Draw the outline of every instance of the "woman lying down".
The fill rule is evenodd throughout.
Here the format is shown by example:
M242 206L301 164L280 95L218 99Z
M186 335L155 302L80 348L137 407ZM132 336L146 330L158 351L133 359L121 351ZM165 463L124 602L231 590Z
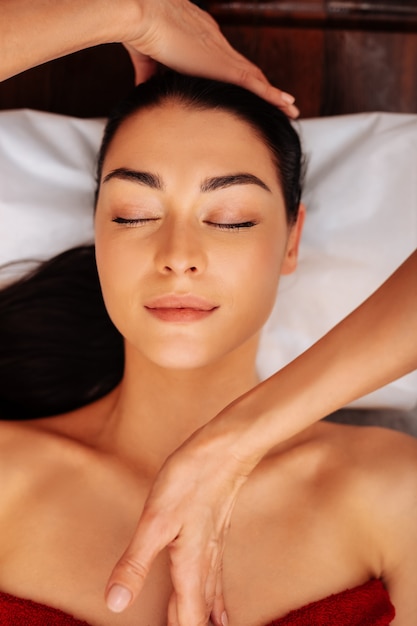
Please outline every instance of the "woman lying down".
M24 421L0 423L1 490L0 495L0 624L89 624L93 626L166 626L182 623L172 591L167 555L158 558L138 600L122 614L108 612L102 593L110 570L128 543L155 475L170 453L225 406L258 383L255 364L259 333L273 305L280 276L294 271L305 209L299 206L301 149L297 135L282 112L239 87L168 73L138 87L107 125L99 161L99 185L95 218L97 266L105 307L118 332L108 322L95 281L94 251L83 248L64 254L39 269L36 275L3 291L1 298L1 324L9 343L1 338L3 368L10 377L1 415L17 416ZM230 626L300 625L416 625L417 617L417 442L408 436L381 429L318 423L272 450L243 485L230 521L229 537L224 556L223 585ZM60 416L29 420L49 403Z

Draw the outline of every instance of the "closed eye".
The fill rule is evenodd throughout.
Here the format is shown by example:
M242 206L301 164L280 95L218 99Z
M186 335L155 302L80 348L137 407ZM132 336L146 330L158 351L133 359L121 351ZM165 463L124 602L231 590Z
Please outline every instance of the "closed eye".
M112 219L112 222L124 225L131 226L135 226L143 224L150 222L156 221L160 218L128 218L116 217Z
M250 221L245 221L247 222L235 223L226 223L206 222L206 223L219 229L228 230L238 230L242 228L250 228L256 225L256 222Z

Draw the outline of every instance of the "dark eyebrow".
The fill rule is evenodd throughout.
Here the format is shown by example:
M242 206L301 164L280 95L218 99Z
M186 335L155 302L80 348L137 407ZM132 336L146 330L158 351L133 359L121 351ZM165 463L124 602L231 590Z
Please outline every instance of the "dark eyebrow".
M153 189L163 190L163 185L159 176L149 172L145 172L123 168L117 168L106 175L103 180L103 184L114 178L124 180L132 181L149 187Z
M258 186L269 192L271 192L270 188L258 177L249 173L237 173L229 175L210 178L206 179L201 185L201 192L208 192L220 189L229 187L235 185L253 184Z
M203 181L200 187L201 191L205 193L229 187L235 185L253 184L258 186L269 192L272 190L256 175L248 173L237 173L228 175L208 178ZM156 174L123 168L117 168L106 175L103 180L103 184L114 178L124 180L129 180L149 187L158 190L163 190L164 188L161 178Z

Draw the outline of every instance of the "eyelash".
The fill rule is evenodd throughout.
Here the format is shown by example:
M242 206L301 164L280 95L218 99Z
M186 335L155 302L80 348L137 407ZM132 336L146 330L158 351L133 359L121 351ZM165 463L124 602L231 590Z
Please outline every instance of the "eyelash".
M140 224L143 224L149 222L156 221L160 218L133 218L131 219L119 217L112 218L112 222L117 223L123 225L132 226Z
M243 222L239 223L221 223L209 222L205 222L205 223L221 230L239 230L242 228L250 228L256 225L256 222L250 221ZM119 217L116 217L111 220L116 223L129 226L133 226L149 222L156 221L160 218L137 218L131 219Z
M256 225L256 223L252 221L246 221L248 222L236 223L221 223L205 222L208 224L222 230L239 230L242 228L250 228Z

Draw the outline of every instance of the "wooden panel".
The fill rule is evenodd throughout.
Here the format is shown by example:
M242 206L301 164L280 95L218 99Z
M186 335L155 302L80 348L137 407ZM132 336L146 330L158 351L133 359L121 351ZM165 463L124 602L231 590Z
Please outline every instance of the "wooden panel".
M346 113L375 110L417 113L417 36L394 33L355 31L335 31L326 31L325 58L326 75L323 90L326 96L321 109L321 114Z
M238 27L226 26L222 30L236 48L260 66L272 83L295 95L297 99L297 105L301 108L303 116L309 117L318 115L322 105L322 88L324 77L324 56L325 52L323 31L316 29L277 28L264 26L256 27L242 26Z
M112 108L133 85L133 73L128 56L122 46L116 45L101 46L73 54L32 69L22 74L0 83L0 109L25 107L84 117L106 116Z
M417 3L413 0L291 0L212 0L207 3L209 11L219 22L224 24L236 21L236 18L247 23L258 24L262 23L275 24L296 24L300 26L337 26L345 28L378 28L393 29L401 31L417 31Z
M294 94L304 117L377 110L417 113L417 20L417 0L394 2L390 0L367 2L348 0L307 0L303 2L279 2L271 0L260 2L216 2L211 4L211 9L226 35L237 49L257 63L274 84ZM365 27L371 19L372 28ZM343 20L348 26L342 26Z
M417 112L417 33L404 34L381 31L360 31L336 29L300 29L272 27L254 27L244 26L236 27L228 25L222 29L235 47L259 65L273 83L295 95L303 117L349 113L378 110L402 112Z

